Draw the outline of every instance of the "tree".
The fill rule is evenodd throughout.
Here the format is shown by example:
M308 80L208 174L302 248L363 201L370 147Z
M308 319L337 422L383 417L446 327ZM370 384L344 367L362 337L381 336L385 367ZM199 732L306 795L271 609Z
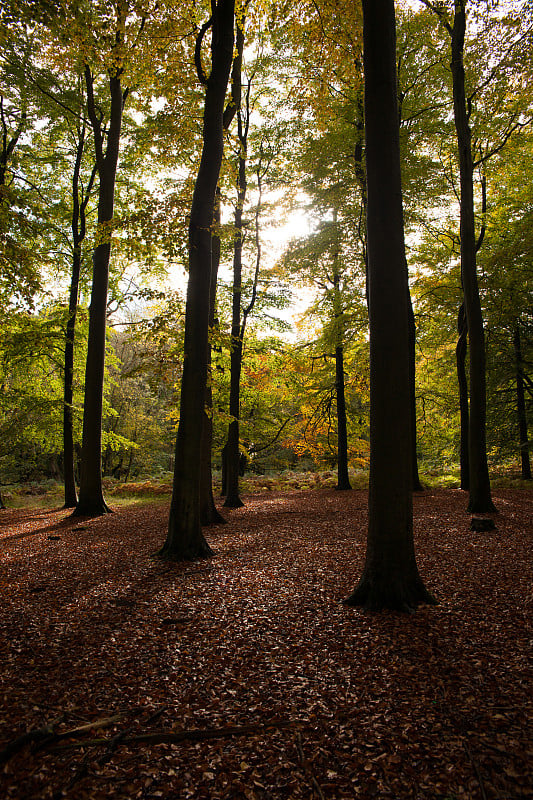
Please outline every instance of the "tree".
M72 242L72 268L69 294L68 315L65 336L64 365L63 422L63 460L64 482L64 508L75 508L77 504L74 461L73 414L74 347L82 258L82 247L86 232L86 212L96 173L96 162L84 188L80 180L81 167L86 140L86 126L81 122L76 128L77 142L75 159L72 177L72 215L71 220Z
M424 586L416 564L413 536L411 477L411 412L410 408L407 285L402 203L396 65L395 17L393 0L363 0L363 22L365 93L365 132L368 196L367 225L369 272L370 363L370 447L369 520L366 560L359 584L344 603L372 610L387 608L409 611L422 602L435 602Z
M95 77L90 64L85 64L84 73L87 97L87 111L92 130L99 181L98 200L98 224L96 242L93 254L93 277L89 317L89 334L85 380L86 392L84 405L82 459L79 496L75 511L76 515L97 515L109 511L103 497L101 467L102 411L106 337L107 303L113 220L115 184L118 161L123 107L127 95L120 82L124 70L123 54L127 7L119 3L116 8L115 31L115 42L112 48L114 66L109 69L108 86L110 99L109 128L105 137L102 117L96 103L94 89Z
M211 339L208 350L208 376L202 438L200 492L201 524L218 524L226 522L215 506L213 494L212 461L213 439L213 390L212 357L213 340L218 330L218 321L216 317L216 302L218 275L221 255L221 188L217 184L215 203L215 214L212 235L210 305L209 318L209 328L211 332ZM223 115L223 132L227 135L236 113L240 112L242 87L242 64L244 45L244 25L247 2L242 9L242 17L237 18L236 42L231 75L231 91Z
M212 268L212 229L215 216L215 196L223 152L223 118L225 98L233 56L234 28L234 0L218 0L212 7L212 18L201 28L196 47L196 63L199 80L206 86L203 128L203 149L194 191L189 224L189 278L187 290L184 351L184 366L181 384L180 415L177 437L174 476L167 537L159 556L168 559L192 559L209 556L212 552L202 533L200 515L201 446L207 378L211 272ZM212 28L211 49L211 73L206 77L201 61L202 41L208 29Z
M523 125L519 115L512 115L498 145L489 146L476 162L474 150L481 147L477 134L473 136L471 120L474 102L478 94L493 82L502 65L489 63L486 74L479 77L479 84L467 91L464 59L468 0L455 0L452 12L446 3L434 3L429 0L420 0L435 14L450 37L453 104L460 182L460 240L461 274L464 309L459 315L459 340L457 348L458 371L461 394L463 436L468 424L468 486L470 495L468 508L469 512L490 512L495 510L491 495L487 458L486 435L486 370L485 337L476 263L477 242L475 225L474 170L502 148L512 132ZM468 336L469 354L469 415L466 423L466 405L464 397L464 372L462 367L466 336ZM463 451L462 460L464 467L466 459ZM507 62L509 52L501 61Z

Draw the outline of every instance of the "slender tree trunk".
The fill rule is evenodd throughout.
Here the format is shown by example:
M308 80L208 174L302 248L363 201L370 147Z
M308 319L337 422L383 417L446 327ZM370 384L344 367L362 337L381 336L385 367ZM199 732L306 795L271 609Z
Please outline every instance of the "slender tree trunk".
M462 303L459 310L457 326L458 330L458 338L456 348L456 363L459 393L460 423L460 486L462 490L468 491L469 487L469 416L468 393L468 383L466 371L466 361L468 337L468 331L464 303Z
M336 385L337 422L338 432L337 440L338 442L338 473L337 490L349 490L352 488L349 480L348 461L347 422L346 414L344 370L344 349L342 345L337 345L335 349Z
M522 350L521 346L520 325L518 319L515 324L513 340L515 357L516 373L516 394L521 462L521 472L523 480L531 480L532 478L529 448L528 430L525 399Z
M348 449L347 426L345 394L344 347L344 331L342 301L340 287L341 278L339 261L340 255L340 249L338 243L338 215L337 208L334 208L333 216L334 232L336 245L333 255L333 296L335 336L335 384L337 419L337 490L351 490L348 469Z
M224 103L233 54L234 28L234 0L218 0L212 15L212 69L209 78L205 78L199 61L200 39L197 48L197 69L206 84L202 155L193 197L189 228L189 276L186 307L184 353L184 364L181 386L180 416L177 435L173 490L169 518L167 538L160 552L161 557L174 560L199 558L211 555L212 551L202 534L200 509L201 446L207 378L211 272L212 268L212 229L215 212L215 196L223 152L223 123Z
M212 384L211 375L212 365L211 360L212 344L208 348L208 378L206 390L206 399L202 432L201 476L200 485L200 516L202 525L219 524L226 522L215 506L213 494L212 465L213 409ZM219 262L220 264L220 192L217 187L215 206L215 213L214 228L212 238L212 258L209 324L210 330L214 331L216 322L215 317L216 293Z
M79 497L74 514L79 515L99 515L109 511L103 496L101 458L103 391L105 363L108 284L114 204L115 183L118 160L124 98L119 74L111 75L109 81L111 108L105 156L103 152L103 135L100 121L96 115L93 91L93 79L90 69L86 66L87 99L88 111L93 130L99 179L99 191L97 241L93 254L93 277L89 315L88 347L85 378L85 395L83 425L82 456Z
M224 519L217 509L214 502L212 480L212 443L213 421L212 384L209 378L206 393L206 411L202 439L202 466L200 491L201 519L203 525L225 523ZM244 45L244 15L237 23L235 53L231 73L231 95L223 114L223 131L228 132L235 115L241 106L242 74L242 60ZM212 239L212 258L210 312L210 328L214 331L217 280L220 260L220 187L217 186L215 198L215 221ZM226 496L226 450L222 454L222 472L221 495ZM212 346L208 351L208 376L211 375L211 356ZM242 11L245 12L247 1Z
M4 510L6 507L3 500L1 492L0 493L0 510Z
M78 301L81 263L81 248L86 234L86 209L96 173L95 165L80 203L80 172L85 143L85 125L78 130L78 143L72 181L72 195L73 203L71 224L73 244L73 252L68 315L65 339L64 364L63 440L64 468L64 508L76 508L77 501L75 477L73 427L73 390L75 333Z
M365 99L365 130L367 165L368 205L367 221L369 268L370 368L370 464L369 521L365 567L358 586L345 601L348 605L360 605L370 610L386 608L412 610L421 602L435 602L424 586L417 568L414 549L412 508L411 421L409 380L408 286L404 240L396 76L396 46L394 0L363 0Z
M240 427L240 382L242 365L243 341L241 334L242 263L243 228L242 215L247 188L246 169L246 152L247 138L242 127L241 117L239 111L239 135L240 147L238 160L237 201L234 218L234 247L232 301L231 349L230 358L230 388L229 411L231 419L228 428L226 459L226 494L225 507L236 508L243 505L239 495Z
M470 496L468 510L474 514L495 511L492 501L486 451L486 378L484 330L476 267L476 246L473 183L473 162L468 107L465 90L465 77L463 61L464 42L466 27L465 0L456 0L453 28L451 37L452 57L451 66L453 86L454 118L457 139L460 174L460 215L461 271L469 344L469 384L470 392L469 437L469 488Z
M416 398L416 327L410 292L408 287L407 305L408 309L409 341L409 376L410 398L411 433L412 487L413 491L422 491L423 487L420 481L418 469L417 442L417 421Z

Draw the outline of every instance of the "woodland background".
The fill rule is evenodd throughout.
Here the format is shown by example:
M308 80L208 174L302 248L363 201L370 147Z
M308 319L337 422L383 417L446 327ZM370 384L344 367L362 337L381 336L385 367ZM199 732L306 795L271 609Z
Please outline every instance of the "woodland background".
M248 310L240 391L240 447L253 474L334 470L337 462L335 347L343 346L350 472L364 474L368 463L368 327L365 296L364 206L357 157L362 127L361 22L351 3L247 3L241 109L227 133L221 181L220 266L215 323L211 330L215 475L228 430L235 218L239 156L244 154L248 189L241 209L244 218L241 315ZM105 78L112 49L113 3L61 4L68 28L56 29L50 3L7 3L1 14L0 112L2 131L0 162L0 485L12 495L18 484L62 481L64 355L74 263L79 259L72 409L74 446L79 468L92 250L97 242L97 183L91 127L83 112L87 92L79 64L90 55L98 120L105 137L109 109ZM102 466L104 476L121 481L171 477L182 364L187 223L201 139L203 91L194 72L194 45L207 11L202 3L129 3L129 48L122 84L127 87L116 186L108 303ZM474 157L478 272L486 336L488 412L487 449L491 469L515 478L529 478L527 426L532 406L532 211L531 2L468 3L469 21L464 53ZM461 294L458 219L458 169L453 124L448 35L428 3L397 3L397 59L407 256L416 327L416 406L418 467L427 481L436 473L457 480L460 427L455 355Z

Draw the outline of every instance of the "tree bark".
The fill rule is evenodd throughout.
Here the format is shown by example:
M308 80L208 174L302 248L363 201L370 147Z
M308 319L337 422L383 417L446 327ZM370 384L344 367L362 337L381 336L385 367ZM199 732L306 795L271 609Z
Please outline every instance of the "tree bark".
M63 433L64 489L64 508L75 508L77 503L74 458L75 460L73 433L73 388L75 335L81 263L81 248L86 232L86 210L96 173L96 164L92 172L83 196L80 201L80 175L82 159L85 146L85 125L78 129L78 142L72 180L72 198L73 202L71 227L73 244L72 268L69 298L69 306L65 340L64 363Z
M344 367L344 349L342 345L337 345L335 349L336 387L337 423L338 430L337 436L338 463L337 490L349 490L352 488L349 480L348 463L348 450L347 427L345 394Z
M523 363L519 319L515 324L513 340L515 357L516 377L516 396L519 434L521 465L521 472L523 480L531 480L532 478L529 448L528 431L525 398L523 367Z
M212 343L208 348L208 378L206 390L206 399L202 432L202 441L200 491L200 509L201 525L222 524L225 520L216 507L213 495L212 464L213 416L213 405L211 371L212 367L211 359ZM220 255L220 192L217 187L215 202L214 230L212 236L211 278L209 324L210 329L213 333L216 324L215 315L216 293Z
M468 330L464 302L460 306L457 325L458 331L458 338L456 348L456 364L459 394L460 422L460 486L462 490L468 491L469 487L469 416L468 393L468 383L466 371L466 361L468 338Z
M88 65L85 71L87 90L87 105L94 136L96 160L99 178L98 222L96 246L93 252L93 277L89 315L88 349L85 376L85 390L80 488L78 501L74 514L79 516L103 514L110 511L103 497L101 459L103 390L105 361L108 282L114 205L115 182L117 170L124 98L121 86L120 69L109 76L109 86L111 106L106 150L103 154L103 134L101 122L96 113L93 90L93 77Z
M407 305L408 309L409 341L409 375L410 397L411 435L412 465L412 487L413 491L422 491L423 487L420 481L418 466L417 443L417 421L416 398L416 327L410 292L408 287Z
M359 584L344 603L372 610L387 608L410 611L421 602L435 602L425 588L417 569L413 537L410 391L409 386L408 284L405 253L401 181L396 71L396 39L394 0L363 0L365 99L365 132L367 163L368 206L367 217L369 272L370 366L370 453L369 520L365 566Z
M220 0L213 8L211 58L212 67L210 76L206 80L202 156L193 196L189 227L189 275L186 306L184 352L184 364L181 386L180 414L177 437L173 486L167 537L160 553L161 557L172 560L201 558L213 554L201 530L200 506L201 446L207 378L211 272L212 266L212 231L215 209L215 196L223 152L223 124L224 102L232 62L234 34L234 0ZM197 60L199 76L204 75Z
M240 110L238 114L240 146L238 160L237 187L237 199L234 218L234 247L232 301L231 348L230 357L230 388L229 411L231 419L228 428L226 459L226 492L225 507L236 508L243 506L239 493L240 427L239 423L240 413L240 383L242 364L244 329L241 333L242 266L243 226L242 215L247 188L246 169L247 125L243 128Z
M460 208L461 274L469 343L469 386L470 392L469 425L469 489L470 495L468 509L472 514L496 511L492 502L486 450L486 378L484 330L476 267L476 245L473 182L473 163L468 101L466 97L463 57L466 22L465 0L456 0L451 39L452 60L451 65L453 88L454 116L458 149L460 177Z
M333 256L333 292L335 351L335 385L337 421L337 490L348 490L352 488L349 480L348 465L348 446L345 389L344 350L344 335L343 314L340 286L340 274L339 261L340 253L338 243L338 219L337 208L334 208L333 216L334 232L336 244Z

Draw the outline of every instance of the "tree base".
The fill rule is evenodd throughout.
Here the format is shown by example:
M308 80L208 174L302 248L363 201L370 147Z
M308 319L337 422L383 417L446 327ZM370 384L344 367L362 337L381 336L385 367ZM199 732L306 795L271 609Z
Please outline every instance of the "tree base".
M379 612L387 609L404 613L413 613L420 604L437 605L437 601L434 597L424 586L420 578L405 581L396 585L380 585L363 576L353 593L343 600L343 604L353 607L360 607L367 612Z
M111 509L107 505L103 499L98 502L90 502L82 503L78 502L72 513L72 517L92 517L101 516L108 513L113 513Z
M476 514L481 514L498 513L498 512L491 499L489 498L484 500L474 501L470 500L467 509L467 513Z
M202 526L205 526L221 524L226 524L227 520L223 517L215 507L202 515L201 522Z
M238 495L230 496L228 495L223 505L228 508L239 508L244 506L244 504Z
M352 488L349 482L346 484L338 484L335 486L335 490L340 491L347 491L352 490Z
M63 504L62 509L68 510L69 509L73 509L77 507L77 500L68 500Z
M165 544L155 555L160 560L176 562L181 561L194 561L209 558L214 556L214 552L204 539L203 541L194 546L191 545L183 547L170 547Z

